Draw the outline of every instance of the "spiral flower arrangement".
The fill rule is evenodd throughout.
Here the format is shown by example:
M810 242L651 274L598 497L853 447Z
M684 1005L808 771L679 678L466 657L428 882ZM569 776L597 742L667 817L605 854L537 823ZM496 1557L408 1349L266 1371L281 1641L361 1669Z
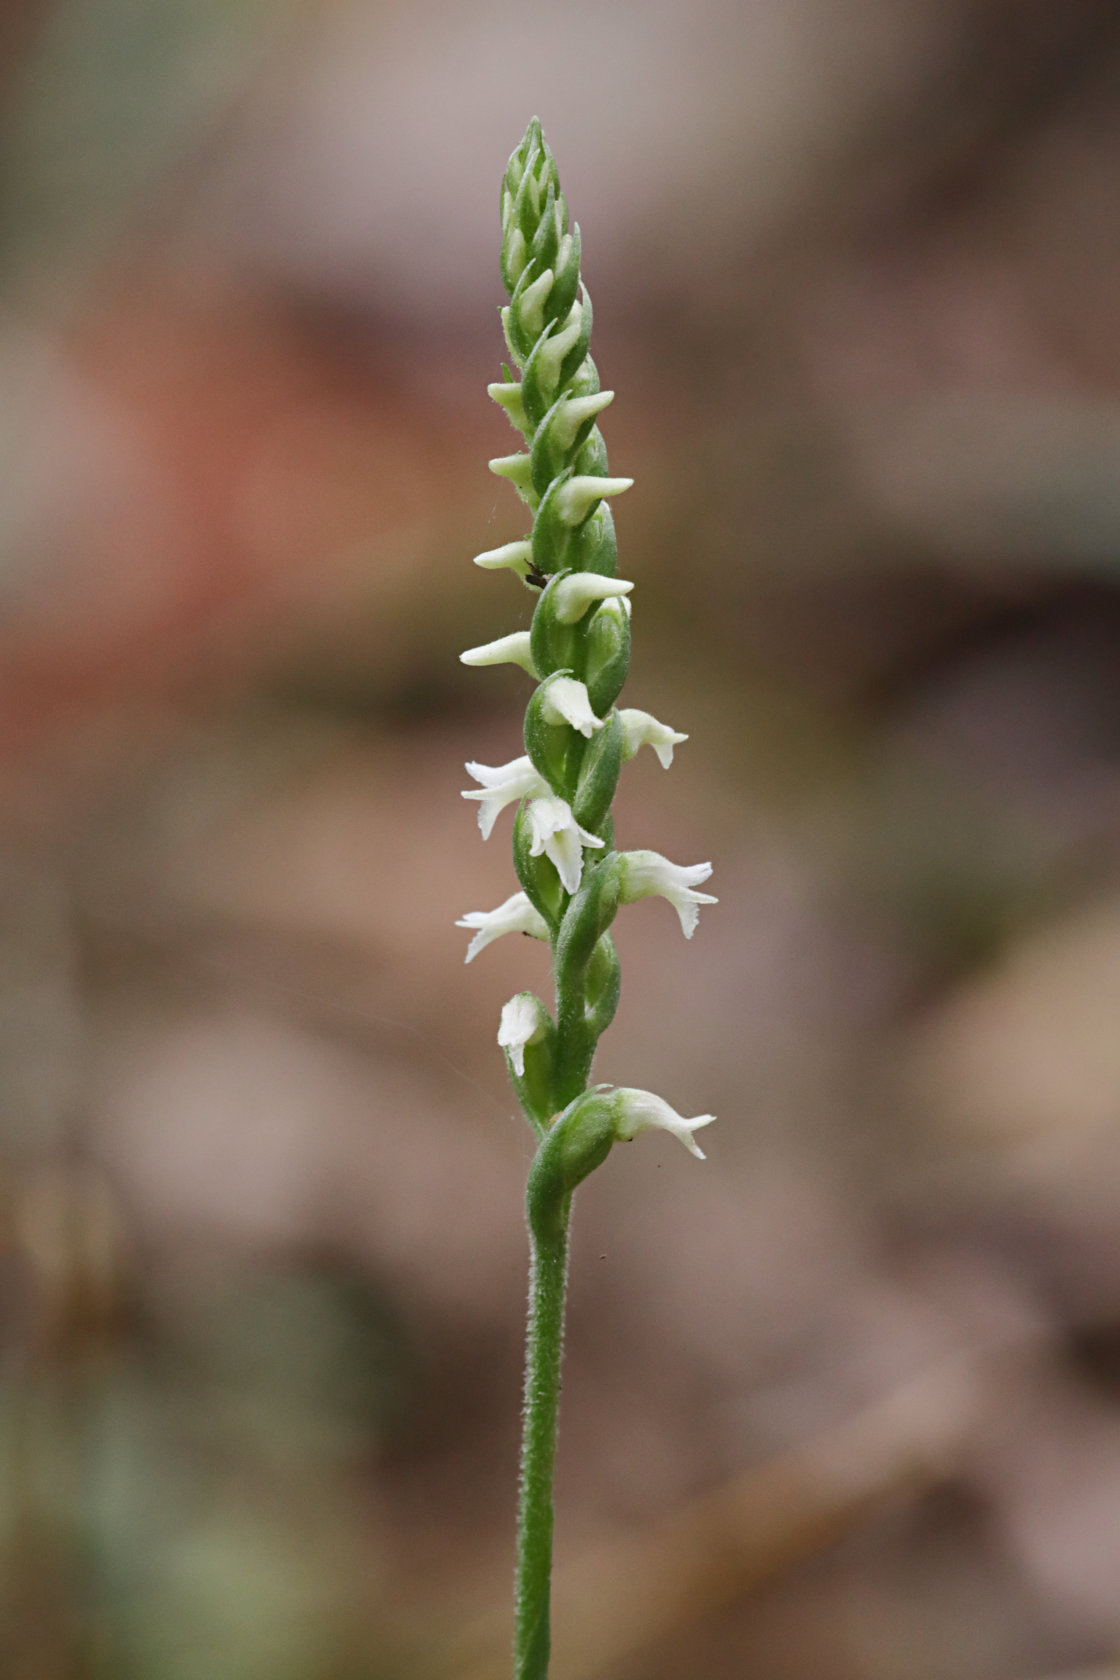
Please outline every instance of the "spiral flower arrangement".
M516 802L512 857L521 888L493 911L467 913L458 924L472 931L467 961L508 931L549 941L553 953L554 1011L527 990L503 1007L498 1036L515 1092L538 1141L526 1193L531 1262L515 1624L514 1680L545 1680L548 1671L553 1494L571 1192L619 1143L650 1127L665 1129L702 1159L694 1134L715 1116L682 1117L652 1091L589 1084L595 1048L618 1008L621 965L609 929L620 906L654 894L670 900L690 938L703 905L717 901L697 888L712 874L709 863L678 866L654 851L616 851L611 810L623 763L648 744L666 769L684 736L641 710L617 707L630 662L632 583L617 577L617 546L610 504L633 480L611 476L598 418L611 402L589 353L593 308L580 274L581 232L570 222L554 159L535 117L505 170L501 193L501 277L510 300L500 313L514 370L489 387L525 446L490 463L491 470L511 482L533 516L527 536L475 557L482 569L512 572L538 596L529 630L511 633L461 655L467 665L518 664L536 683L525 712L523 755L500 767L468 763L482 836L488 839L503 808Z

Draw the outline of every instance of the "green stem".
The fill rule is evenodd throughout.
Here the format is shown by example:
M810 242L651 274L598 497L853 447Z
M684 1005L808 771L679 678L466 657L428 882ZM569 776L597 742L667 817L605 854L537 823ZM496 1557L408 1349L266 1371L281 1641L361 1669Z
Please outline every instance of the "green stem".
M530 1212L531 1271L527 1339L515 1610L514 1680L547 1680L550 1650L550 1600L554 1512L553 1497L567 1277L568 1232L571 1196L565 1193L553 1205L550 1218L542 1219Z

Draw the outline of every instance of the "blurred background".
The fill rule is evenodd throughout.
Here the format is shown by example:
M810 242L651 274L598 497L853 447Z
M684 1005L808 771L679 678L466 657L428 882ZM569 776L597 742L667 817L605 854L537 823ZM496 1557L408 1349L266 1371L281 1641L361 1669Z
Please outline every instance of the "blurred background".
M512 891L507 817L486 848L460 795L465 760L516 756L524 675L461 668L458 650L529 622L530 595L468 562L525 529L515 496L485 466L513 445L484 388L500 365L497 191L507 156L539 112L583 238L613 470L637 479L617 513L624 575L639 582L628 699L692 735L668 777L646 753L625 773L619 841L714 865L719 902L685 946L667 904L643 902L618 923L625 993L599 1077L655 1089L685 1113L718 1112L704 1168L655 1135L616 1155L579 1195L561 1449L556 1680L1101 1680L1120 1652L1120 14L1111 0L573 0L562 8L521 0L11 0L0 19L0 1672L13 1680L496 1680L506 1672L525 1261L520 1199L530 1151L494 1039L500 1004L523 985L547 988L546 952L511 939L466 971L456 917Z

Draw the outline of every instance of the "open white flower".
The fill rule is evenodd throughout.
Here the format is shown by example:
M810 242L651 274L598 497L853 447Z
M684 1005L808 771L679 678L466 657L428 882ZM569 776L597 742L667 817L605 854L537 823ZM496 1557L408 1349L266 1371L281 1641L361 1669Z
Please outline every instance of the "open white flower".
M503 1006L497 1038L498 1046L507 1051L517 1076L525 1077L524 1057L526 1047L541 1040L546 1035L550 1023L548 1015L540 1001L531 992L521 992L511 999Z
M531 651L529 631L513 633L477 647L466 650L460 655L460 662L473 667L512 663L519 665L534 679L537 674Z
M485 947L504 934L518 932L544 940L549 938L548 925L524 892L517 892L491 912L469 912L455 922L455 926L477 931L468 948L464 962L470 963Z
M527 755L501 766L491 767L475 762L468 762L465 767L469 775L481 784L479 789L463 790L462 798L479 801L478 824L484 840L489 838L498 815L506 806L527 797L546 795L549 791L548 785L533 766Z
M638 1132L648 1129L663 1129L679 1140L698 1159L706 1159L693 1135L695 1131L713 1122L717 1116L707 1114L689 1118L682 1117L663 1099L651 1092L636 1088L620 1088L614 1093L615 1113L615 1135L619 1141L630 1141Z
M622 758L628 761L636 755L642 745L651 745L663 768L668 769L673 763L674 746L688 740L688 735L677 731L660 722L647 712L634 708L624 708L618 711L622 728Z
M550 795L532 800L527 812L531 838L530 856L547 855L556 868L565 890L572 895L578 890L582 872L582 850L585 846L602 848L606 842L581 828L576 822L569 804L557 796Z
M706 862L692 866L676 865L658 853L647 849L621 853L619 859L622 903L631 903L647 896L661 896L667 899L677 911L685 938L691 938L698 922L700 905L718 903L717 897L693 890L698 884L709 879L712 873L712 865Z
M546 722L556 725L567 724L589 739L595 731L604 727L604 720L598 718L592 709L586 685L578 679L562 676L556 678L545 687L541 696L541 714Z
M592 603L628 596L634 586L632 582L599 574L581 571L571 573L559 581L554 587L551 598L557 620L566 625L575 624L583 617Z
M620 1085L615 1093L615 1134L622 1145L638 1134L655 1129L673 1134L698 1161L705 1161L704 1151L692 1135L703 1126L711 1126L715 1114L698 1114L689 1121L650 1090L637 1090L631 1085Z

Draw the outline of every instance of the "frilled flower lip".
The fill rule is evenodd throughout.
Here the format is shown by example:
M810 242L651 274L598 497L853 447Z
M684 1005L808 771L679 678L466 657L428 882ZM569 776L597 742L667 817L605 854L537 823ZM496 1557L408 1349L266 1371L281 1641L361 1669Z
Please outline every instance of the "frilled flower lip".
M531 801L527 808L531 856L546 855L553 864L566 891L572 895L578 890L582 873L582 851L584 847L603 848L606 842L585 830L576 822L569 804L558 796L552 794Z
M621 1087L614 1092L615 1115L615 1134L618 1141L630 1141L640 1130L661 1129L673 1136L698 1159L706 1159L693 1134L699 1129L714 1122L716 1115L705 1114L689 1118L681 1116L664 1099L647 1090Z
M698 884L709 879L712 873L712 865L708 862L690 866L677 865L656 852L641 850L619 854L620 902L629 903L648 896L663 896L677 909L682 931L690 939L698 923L700 906L719 902L715 896L694 890Z
M462 790L462 798L479 802L478 823L483 839L489 839L498 815L508 805L527 797L543 796L549 792L548 785L536 770L528 756L522 756L503 765L492 767L476 762L466 762L465 769L481 786L477 789Z
M674 747L690 739L687 734L677 731L659 721L649 713L636 708L623 708L618 712L622 729L622 755L624 760L631 760L644 744L651 746L663 768L668 769L673 763Z
M468 963L492 942L507 933L519 932L544 940L550 937L548 925L524 892L517 892L493 910L469 912L455 922L455 926L475 931L464 960Z

